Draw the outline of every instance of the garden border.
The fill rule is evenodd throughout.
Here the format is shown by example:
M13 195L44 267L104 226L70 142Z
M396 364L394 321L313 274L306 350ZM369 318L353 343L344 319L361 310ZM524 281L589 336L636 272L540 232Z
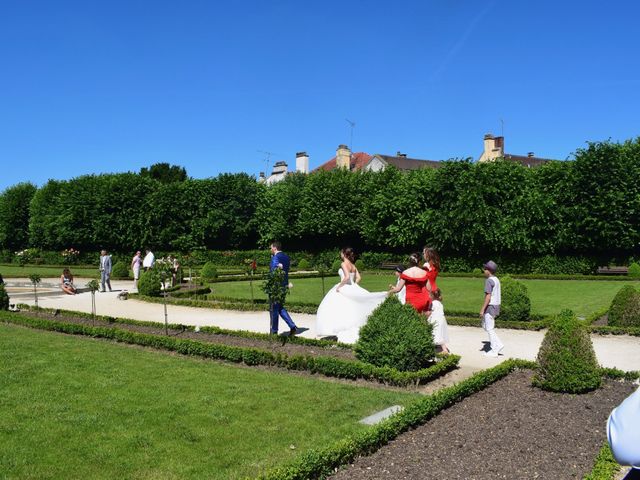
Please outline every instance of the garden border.
M616 473L620 471L621 467L614 458L607 441L605 441L596 458L591 472L585 476L583 480L613 480Z
M194 340L133 332L116 328L96 327L35 318L10 312L0 312L0 321L38 329L115 340L119 342L139 345L191 355L245 364L250 366L261 365L281 367L290 370L307 371L311 373L319 373L326 376L353 380L360 379L376 381L384 384L398 386L418 385L435 379L456 368L461 357L457 355L450 355L443 357L433 366L413 372L404 372L388 367L379 367L356 361L350 361L329 357L315 357L304 355L289 355L253 348L205 343Z
M537 369L537 363L529 361L516 359L509 359L494 367L481 371L453 386L444 388L422 399L370 429L355 435L344 438L325 448L308 451L287 465L276 467L257 477L256 480L298 480L323 478L335 472L338 468L354 461L357 457L369 455L388 443L404 432L423 424L445 409L484 389L517 369ZM603 376L615 378L640 376L640 372L625 372L614 369L602 369ZM596 459L592 474L604 475L601 470L608 459L603 455L602 448ZM610 480L610 476L585 477L591 480Z

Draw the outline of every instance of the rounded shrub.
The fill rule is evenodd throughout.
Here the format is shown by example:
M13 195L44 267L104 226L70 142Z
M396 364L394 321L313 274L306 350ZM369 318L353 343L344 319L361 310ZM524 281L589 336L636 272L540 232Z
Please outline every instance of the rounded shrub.
M627 275L630 277L635 278L640 278L640 266L638 263L634 262L629 266Z
M8 310L9 308L9 302L10 302L8 294L3 284L0 283L0 310Z
M598 388L601 383L601 375L589 333L583 322L579 321L573 312L569 310L565 310L554 320L544 338L537 357L539 367L533 378L533 384L543 389L556 392L571 393L582 393Z
M360 271L362 271L366 268L365 265L364 261L362 259L358 259L355 263L355 267Z
M119 279L124 279L129 278L129 269L127 264L121 261L117 261L112 268L111 277Z
M341 267L342 262L340 259L336 259L338 260L333 261L331 265L331 271L337 273L338 271Z
M500 279L501 287L501 300L500 319L511 321L526 321L530 319L531 305L527 287L523 283L508 276L506 276Z
M218 277L218 272L216 266L211 262L207 262L202 268L200 272L200 275L202 279L206 281L208 280L212 280Z
M310 268L310 264L308 260L304 259L302 259L298 264L298 269L301 270L309 270Z
M154 297L157 297L161 295L161 279L159 273L152 269L141 273L138 283L138 292L142 295Z
M381 367L390 367L405 371L415 371L427 367L433 361L435 354L435 346L432 333L432 326L412 307L408 305L402 305L395 295L388 298L370 315L366 324L361 328L359 339L355 346L355 355L360 360Z
M612 326L626 327L631 326L640 327L640 293L632 285L626 285L620 289L612 301L608 315L608 324Z

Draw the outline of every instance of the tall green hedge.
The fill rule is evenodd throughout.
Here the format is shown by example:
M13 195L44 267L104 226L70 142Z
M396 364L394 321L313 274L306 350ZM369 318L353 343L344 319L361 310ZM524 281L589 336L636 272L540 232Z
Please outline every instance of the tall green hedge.
M282 241L286 250L297 251L310 248L338 248L347 244L362 250L405 252L428 243L449 258L483 258L501 253L516 257L540 257L534 269L540 273L573 273L593 267L583 262L558 262L559 255L574 259L581 255L637 257L640 229L637 214L640 208L640 138L620 143L594 142L576 150L574 160L548 163L533 169L508 161L477 163L466 160L443 161L440 168L401 172L390 167L382 172L319 171L308 175L294 174L269 187L246 174L224 174L210 179L191 179L167 183L134 173L83 176L64 181L52 180L40 188L16 185L0 195L0 249L15 250L27 246L56 251L72 247L83 252L104 249L124 252L148 246L155 250L176 251L243 249L264 246L274 239Z

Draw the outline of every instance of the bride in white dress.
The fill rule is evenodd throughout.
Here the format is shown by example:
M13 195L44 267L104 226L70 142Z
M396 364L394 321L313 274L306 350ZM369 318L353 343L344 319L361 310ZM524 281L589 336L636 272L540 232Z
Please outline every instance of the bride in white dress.
M337 336L338 341L345 343L355 343L359 337L359 330L366 322L368 317L374 309L382 303L387 296L387 292L370 292L359 286L361 276L354 264L354 250L348 247L342 250L340 255L343 261L339 273L341 282L333 287L325 296L318 308L317 315L317 335L321 337L328 336Z

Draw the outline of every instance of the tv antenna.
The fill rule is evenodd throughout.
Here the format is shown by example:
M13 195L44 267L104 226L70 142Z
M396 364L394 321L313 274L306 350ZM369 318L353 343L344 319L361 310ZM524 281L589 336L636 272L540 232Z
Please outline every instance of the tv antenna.
M346 122L350 125L350 148L353 154L353 132L354 128L356 125L356 123L351 121L350 120L345 118Z
M276 154L278 153L261 150L257 150L257 152L262 153L266 156L265 157L264 160L266 165L265 170L265 175L268 176L269 174L269 168L270 160L272 155L278 155Z
M504 121L501 117L499 120L501 125L501 136L504 137Z

